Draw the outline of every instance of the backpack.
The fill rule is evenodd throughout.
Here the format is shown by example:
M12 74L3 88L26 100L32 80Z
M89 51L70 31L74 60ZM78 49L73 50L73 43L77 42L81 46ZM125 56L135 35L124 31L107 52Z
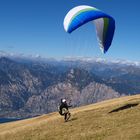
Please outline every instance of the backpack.
M58 110L59 114L63 116L64 115L67 113L68 113L68 109L64 107L62 108L61 109L59 105L58 107Z

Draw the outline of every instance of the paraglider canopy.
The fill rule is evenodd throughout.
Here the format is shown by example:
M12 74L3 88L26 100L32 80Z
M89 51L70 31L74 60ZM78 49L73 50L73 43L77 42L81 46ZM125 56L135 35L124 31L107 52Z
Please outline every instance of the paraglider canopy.
M87 22L94 21L95 27L96 25L96 29L99 45L102 51L102 52L106 53L109 48L112 42L114 34L115 28L115 21L112 17L105 13L94 7L89 6L85 5L81 5L83 6L78 6L70 10L65 17L64 22L64 28L66 32L70 33L72 32L81 26L87 23Z

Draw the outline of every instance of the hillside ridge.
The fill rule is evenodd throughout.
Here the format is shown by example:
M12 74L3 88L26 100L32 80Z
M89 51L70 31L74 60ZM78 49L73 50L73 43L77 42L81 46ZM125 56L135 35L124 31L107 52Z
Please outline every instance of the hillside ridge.
M110 139L115 136L114 132L116 129L116 132L123 127L125 126L129 127L127 129L128 132L130 128L132 129L135 125L134 129L140 126L140 124L137 117L140 115L139 111L140 109L139 102L140 104L140 95L132 95L134 96L129 96L103 101L102 102L84 106L72 109L70 109L72 116L69 122L65 123L64 124L63 117L61 117L57 112L49 113L51 114L46 114L37 117L19 121L9 123L1 124L0 125L0 139L3 140L16 140L20 137L21 140L26 140L26 138L35 140L40 139L44 140L47 138L46 137L51 140L52 139L60 139L58 138L65 139L77 139L75 138L79 137L82 139L87 139L100 137ZM134 104L132 103L135 103L139 104L135 107L131 107L127 109L113 113L109 113L110 111L128 104ZM132 134L135 138L137 140L137 134L139 139L140 137L139 133L140 131L139 130L135 130L135 133ZM122 138L124 138L120 132L118 132L118 136ZM108 128L111 132L109 135ZM130 121L126 122L127 118ZM132 124L130 125L132 126L127 126L129 123L129 125ZM120 128L118 129L118 124ZM69 133L72 131L71 135ZM105 130L107 134L104 133ZM108 125L105 123L109 123ZM107 127L106 129L103 127ZM81 131L79 130L77 129L81 129ZM87 130L89 131L91 132L87 132ZM89 128L92 127L92 129ZM97 130L100 129L100 131ZM70 138L68 136L70 135ZM60 133L65 133L63 134Z

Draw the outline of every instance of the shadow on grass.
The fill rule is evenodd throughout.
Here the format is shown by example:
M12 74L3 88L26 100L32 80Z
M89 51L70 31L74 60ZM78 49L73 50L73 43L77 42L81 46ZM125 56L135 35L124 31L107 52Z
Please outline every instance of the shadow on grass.
M140 104L136 103L132 103L134 104L127 104L118 108L114 109L108 113L110 113L117 112L123 110L128 109L132 107L134 107Z
M71 119L67 121L69 122L70 121L74 121L78 119L77 117L73 117L75 118L71 118Z

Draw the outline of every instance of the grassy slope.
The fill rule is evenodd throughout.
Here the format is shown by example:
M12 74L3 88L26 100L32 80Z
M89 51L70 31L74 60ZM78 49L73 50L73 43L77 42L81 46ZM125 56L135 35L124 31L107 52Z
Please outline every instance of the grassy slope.
M85 106L71 110L72 114L72 119L68 122L64 123L63 118L57 113L53 113L30 119L19 121L4 124L0 124L0 140L93 140L140 140L140 105L119 111L118 112L108 113L114 109L115 109L125 105L129 103L133 104L134 103L140 103L140 95L131 96L115 99L102 102L91 105Z

